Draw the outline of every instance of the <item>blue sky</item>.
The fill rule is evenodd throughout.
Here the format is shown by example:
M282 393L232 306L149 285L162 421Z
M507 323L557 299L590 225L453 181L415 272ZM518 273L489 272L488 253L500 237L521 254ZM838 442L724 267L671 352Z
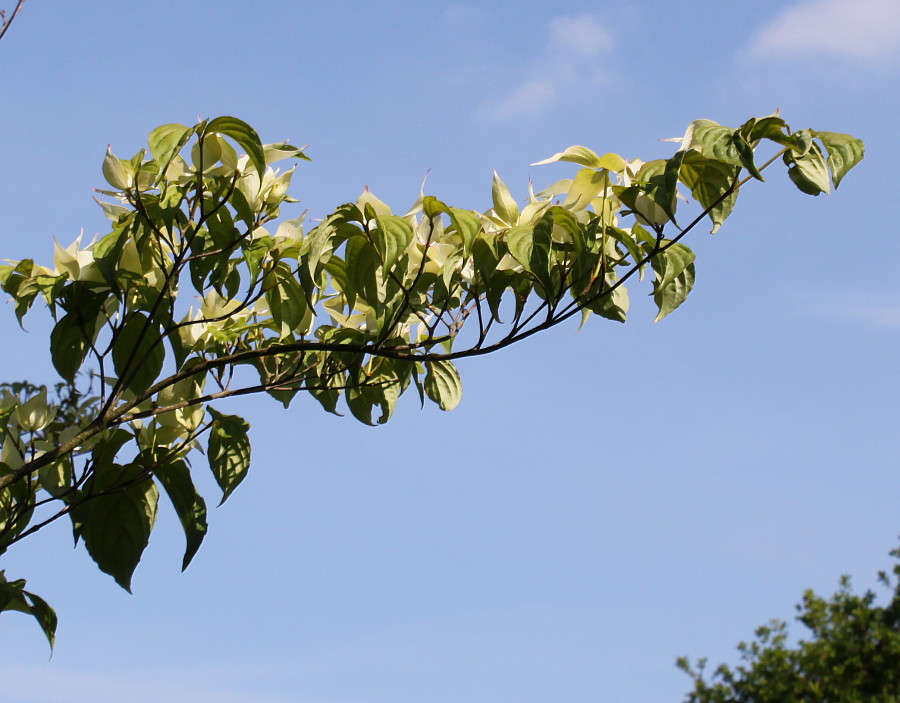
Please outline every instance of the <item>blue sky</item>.
M900 249L891 174L900 157L895 127L900 108L900 9L894 0L714 2L404 3L93 2L29 1L0 46L0 228L4 258L52 259L52 243L103 230L106 221L91 199L107 144L121 157L136 152L156 125L230 113L254 124L264 140L309 144L313 163L300 165L292 190L315 219L366 187L403 212L428 171L428 190L454 207L489 208L491 169L496 168L518 198L569 173L565 166L528 166L574 143L648 160L672 152L659 138L677 136L697 117L734 125L778 109L792 127L849 132L867 141L867 158L831 197L804 197L779 173L743 192L734 215L717 235L694 234L698 282L685 306L655 325L650 301L633 288L631 320L557 329L497 355L462 362L463 403L450 414L403 401L390 425L376 429L323 413L312 399L298 399L288 412L267 398L222 405L252 422L253 464L247 482L210 518L210 535L188 572L179 574L182 538L172 511L164 508L129 597L72 545L65 524L46 530L4 556L3 569L52 602L62 616L53 660L33 623L13 613L0 619L7 652L0 668L7 700L26 703L182 700L203 703L315 703L680 701L690 681L673 666L677 654L733 660L733 646L772 616L789 619L805 587L831 593L840 573L852 573L859 588L873 586L900 534L897 420L900 289L895 271ZM45 322L37 312L20 332L6 309L5 378L52 381ZM211 503L216 489L204 476L199 481Z

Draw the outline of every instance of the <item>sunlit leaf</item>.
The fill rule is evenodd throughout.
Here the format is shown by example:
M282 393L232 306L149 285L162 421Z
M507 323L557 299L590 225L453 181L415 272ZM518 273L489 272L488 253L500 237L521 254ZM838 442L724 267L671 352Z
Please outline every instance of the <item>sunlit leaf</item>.
M815 136L822 141L828 155L827 163L831 170L834 185L836 189L844 177L850 170L864 158L864 145L862 141L845 134L830 132L815 132Z
M412 228L408 221L398 216L376 216L377 228L372 231L372 240L381 257L383 266L386 271L390 271L408 248L414 236Z
M428 398L437 404L443 410L448 411L453 409L460 403L462 392L462 386L460 377L457 370L452 362L440 360L425 363L426 373L424 384L424 391Z
M626 165L624 159L616 154L609 153L599 156L589 148L581 146L571 146L563 152L559 152L548 158L530 165L544 165L556 162L572 162L593 169L606 169L616 172L622 171Z
M605 189L609 182L609 175L604 171L599 171L588 168L580 169L574 178L562 206L573 211L580 211L588 207L593 199Z
M102 166L102 170L105 180L118 191L125 191L133 185L133 177L127 170L123 162L112 154L110 146L108 146L107 152L104 158Z
M148 145L152 156L157 165L158 173L163 174L174 157L186 143L194 130L183 125L174 123L160 126L153 130L148 137Z
M500 178L496 171L493 171L492 192L493 210L500 219L510 225L515 225L518 219L518 207L515 200L512 197L507 187Z
M265 155L262 143L257 133L251 126L239 119L233 117L223 116L211 120L206 126L206 133L217 133L229 137L239 144L246 152L260 179L262 179L265 169Z

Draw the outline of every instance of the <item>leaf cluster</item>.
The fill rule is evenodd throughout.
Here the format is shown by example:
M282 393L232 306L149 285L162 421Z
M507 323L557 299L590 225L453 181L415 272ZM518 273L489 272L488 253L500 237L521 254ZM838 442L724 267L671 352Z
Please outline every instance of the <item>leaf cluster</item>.
M862 157L862 142L843 134L792 130L776 115L731 129L702 119L692 124L672 157L646 162L574 146L540 163L568 162L579 166L574 175L518 202L495 172L492 183L492 207L484 213L453 207L422 191L411 208L399 215L367 190L307 229L303 215L276 223L283 208L296 202L288 193L294 169L279 171L272 165L284 160L307 161L304 151L285 142L265 145L251 126L233 117L159 126L149 135L147 148L124 160L108 149L101 166L107 184L97 200L111 222L110 231L88 243L56 244L52 266L26 259L0 266L0 286L12 298L19 323L38 301L54 316L49 353L70 401L48 399L47 389L21 388L0 396L0 552L58 518L69 516L76 544L82 543L100 568L127 590L154 526L160 494L169 498L186 533L185 569L207 533L207 509L192 479L193 461L201 450L225 500L245 477L250 465L249 423L211 407L212 402L251 393L267 393L286 406L305 391L330 413L346 412L370 426L387 422L407 389L449 411L461 401L462 387L455 360L496 351L578 315L582 324L593 315L623 323L630 305L625 283L652 271L652 294L661 320L683 303L695 283L694 253L680 240L707 217L716 230L733 210L740 188L781 157L793 182L805 193L828 192ZM755 163L759 146L775 151L764 163Z

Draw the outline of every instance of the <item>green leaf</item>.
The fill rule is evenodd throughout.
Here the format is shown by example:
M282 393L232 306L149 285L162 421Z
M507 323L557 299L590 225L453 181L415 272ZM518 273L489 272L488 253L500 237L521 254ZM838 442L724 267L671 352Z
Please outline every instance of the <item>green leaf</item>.
M56 614L52 607L44 600L34 593L23 590L22 594L29 609L29 613L33 616L41 628L52 650L55 643L55 634L58 623L58 619Z
M131 312L114 340L112 352L115 371L126 388L135 393L144 391L151 386L161 372L166 351L160 340L161 331L158 325L150 322L147 316L140 312Z
M698 125L694 130L693 138L699 144L702 154L708 158L729 164L746 168L757 180L763 180L762 175L755 166L753 148L741 133L741 131L711 123Z
M183 459L174 459L158 465L154 473L170 499L182 525L186 539L186 548L182 565L182 571L187 568L200 546L207 532L207 512L205 502L197 492L192 480L189 468Z
M637 242L633 231L630 233L621 229L609 226L602 229L603 233L611 237L616 241L623 245L631 257L633 264L636 264L644 258L644 253ZM643 266L641 272L641 277L643 274ZM640 228L640 224L634 226Z
M527 271L531 270L532 253L534 242L534 225L523 225L513 227L506 233L506 240L509 250L512 255Z
M378 272L380 268L380 259L374 246L362 235L352 236L346 243L345 250L345 265L346 279L344 292L348 299L348 306L352 308L354 296L359 295L365 302L374 307L378 305L381 301Z
M385 271L390 271L406 252L413 239L414 235L412 228L408 221L401 217L392 215L376 217L377 228L371 231L372 241L382 260L382 264Z
M674 222L677 199L677 185L680 171L685 155L685 151L680 151L670 159L647 162L640 170L638 174L638 179L646 184L644 191L645 195L662 210L666 217ZM641 203L639 197L635 203L635 211L641 214L647 209L647 203ZM654 217L649 217L648 221L653 221Z
M309 311L304 291L294 276L289 266L283 262L278 262L266 275L263 282L265 289L265 298L274 323L282 338L301 327Z
M251 163L256 169L261 180L265 171L265 154L263 146L257 133L251 126L239 119L233 117L223 116L211 120L206 126L205 133L217 133L229 137L239 144L246 151Z
M71 456L66 456L50 464L41 467L38 471L38 476L41 487L54 497L59 498L62 496L71 488L73 475Z
M83 515L84 522L81 532L87 550L102 571L112 576L121 587L130 593L132 576L148 543L155 520L158 500L158 492L152 480L143 476L143 467L136 463L125 466L116 465L96 477L90 492L97 496L84 505L89 508Z
M50 336L50 345L52 362L55 368L62 378L70 382L74 381L76 375L84 361L90 348L82 328L83 323L76 315L71 313L63 316L55 325Z
M596 300L589 304L584 309L610 320L621 322L625 322L630 303L627 291L624 285L620 285L609 292L602 295Z
M103 278L113 291L119 291L119 282L117 273L123 250L128 238L128 228L124 223L115 227L111 233L104 236L94 245L93 251L94 261Z
M693 196L704 209L710 209L708 214L713 224L712 232L715 233L732 211L737 198L737 191L728 192L736 183L740 168L707 158L695 150L690 150L685 154L679 173L680 180L690 189Z
M668 248L659 252L651 258L650 263L657 277L654 286L653 295L659 311L654 321L660 321L683 303L693 286L695 277L694 264L695 254L686 246L679 243L671 243L667 240L662 240L662 246L669 244Z
M796 156L800 156L804 155L809 151L812 146L814 137L812 130L804 129L792 133L788 137L789 143L785 146L789 146Z
M428 217L432 218L441 213L449 214L453 231L459 236L462 242L462 256L466 258L471 255L475 240L482 227L481 218L477 212L450 207L432 196L424 196L423 201L423 210Z
M135 439L134 435L121 427L117 427L106 431L98 436L98 440L92 450L92 456L91 461L96 471L100 471L110 468L115 462L116 457L118 453L125 444Z
M174 123L160 126L153 130L148 137L148 143L151 155L157 166L157 171L160 175L165 171L174 157L184 146L195 129Z
M825 158L819 145L813 142L806 154L798 155L790 151L785 152L783 160L789 166L788 174L798 189L807 194L815 196L830 192L830 180Z
M787 126L784 120L776 115L771 115L763 118L753 118L743 125L739 130L744 137L751 145L755 145L758 141L764 138L785 146L792 146L792 141L790 136L785 133Z
M651 185L634 185L626 188L614 187L617 196L621 201L635 216L636 220L640 224L656 227L664 225L672 219L662 206L654 198L659 195L658 189ZM648 187L653 190L648 195Z
M864 143L860 140L845 134L829 132L814 132L815 136L823 143L828 154L827 163L831 170L835 189L837 189L844 176L857 164L864 158Z
M454 231L460 236L463 245L462 250L462 257L467 258L471 255L472 247L476 237L481 230L482 222L478 214L472 211L450 207L448 211Z
M7 581L4 571L0 570L0 612L9 611L17 611L32 616L41 628L52 650L55 643L55 634L58 623L57 617L54 611L43 599L32 593L24 590L26 580Z
M346 389L345 398L348 407L355 418L365 424L372 426L384 424L391 418L395 405L400 393L400 387L393 376L381 374L371 377L362 376L357 385L352 385ZM380 407L381 415L373 422L372 413L375 407Z
M251 448L248 435L249 425L243 418L233 415L224 415L212 408L207 408L213 420L208 443L207 454L210 468L223 494L220 505L226 500L246 476L250 465Z
M439 405L441 410L448 411L453 409L460 403L462 392L462 386L460 377L457 370L451 361L440 360L436 361L425 362L426 374L424 385L424 391L428 398Z

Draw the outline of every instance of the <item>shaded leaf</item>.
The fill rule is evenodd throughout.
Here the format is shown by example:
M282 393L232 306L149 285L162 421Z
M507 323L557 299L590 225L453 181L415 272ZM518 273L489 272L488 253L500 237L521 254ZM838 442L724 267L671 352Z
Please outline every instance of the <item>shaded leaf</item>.
M23 578L11 582L6 579L4 571L0 570L0 612L7 611L17 611L32 616L41 628L52 650L55 643L55 634L58 623L57 617L54 611L44 600L33 593L23 590L26 582Z
M158 325L150 322L147 316L141 312L132 312L129 316L115 338L112 351L114 367L125 387L135 393L143 392L156 380L162 369L166 350L160 340L161 331Z
M186 539L186 548L182 565L182 571L187 568L200 546L207 532L207 512L205 502L197 492L192 480L189 468L183 459L173 459L157 466L154 473L170 499L182 525Z
M583 308L583 310L587 310L607 319L620 322L625 322L630 303L627 291L624 285L619 285L610 292L605 293L596 300Z
M658 279L654 283L653 295L659 311L654 321L661 320L683 303L693 286L695 277L694 264L695 254L687 247L679 243L672 243L663 251L659 252L651 258L650 263ZM660 243L664 246L670 243L666 239Z
M246 476L250 463L251 448L248 435L249 425L243 418L233 415L225 415L212 408L206 408L213 418L208 442L207 455L210 468L223 494L220 505L226 500Z
M737 191L728 192L737 182L739 167L707 158L698 152L690 149L685 155L679 173L680 180L690 189L693 196L704 209L709 209L708 215L713 223L712 233L715 233L732 211L737 198Z
M825 158L819 145L813 142L806 154L798 155L789 151L785 152L783 159L788 166L788 174L798 189L807 194L815 196L830 192L830 180Z
M74 314L65 314L55 325L50 336L50 346L52 362L55 368L62 378L70 382L74 381L76 374L83 363L89 350L89 345L82 329L81 322Z
M80 531L87 550L102 571L112 576L121 587L130 593L132 576L148 543L155 520L158 500L158 492L152 480L143 476L143 467L134 463L126 466L115 466L99 475L91 490L97 496L84 505L90 508L83 514L84 524Z

